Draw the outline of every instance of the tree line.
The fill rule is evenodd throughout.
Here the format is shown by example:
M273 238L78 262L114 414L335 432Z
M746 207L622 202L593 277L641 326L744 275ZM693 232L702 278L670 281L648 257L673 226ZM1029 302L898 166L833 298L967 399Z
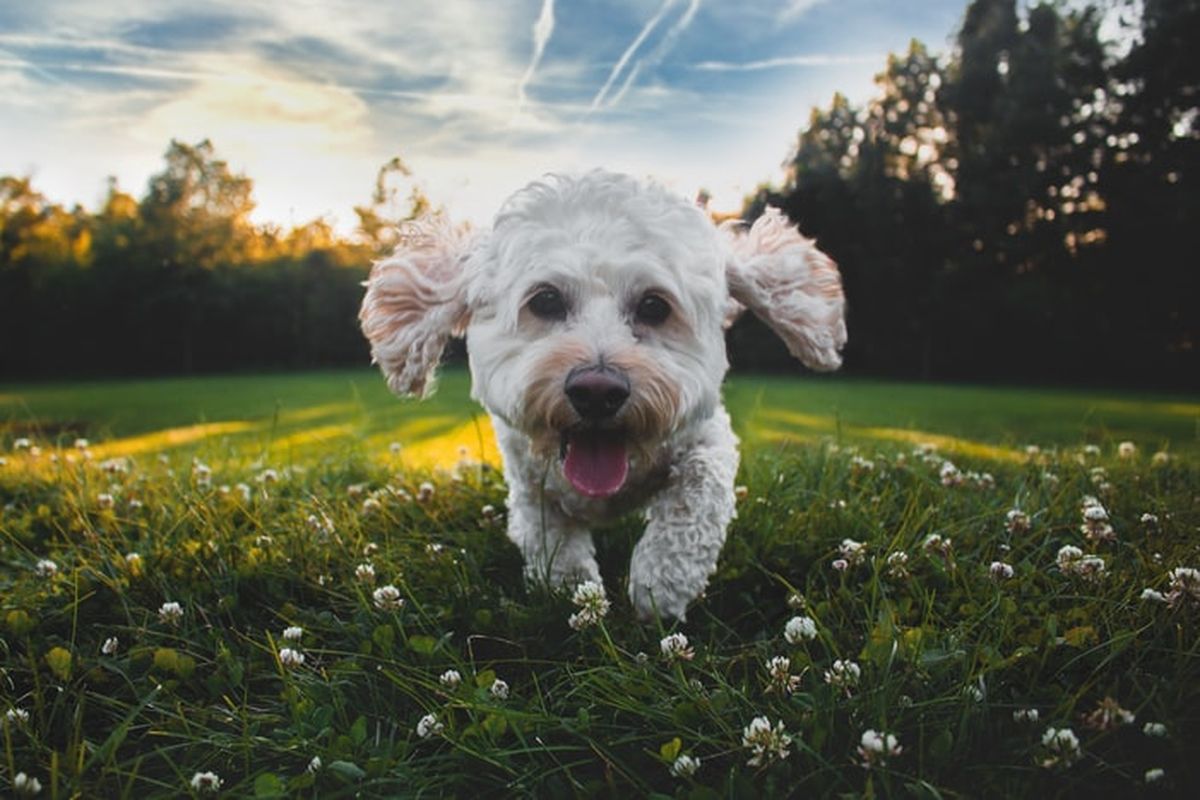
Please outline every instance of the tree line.
M857 108L838 95L828 108L814 110L808 127L800 133L782 185L762 187L745 211L752 219L768 204L780 207L839 262L850 307L847 366L871 374L942 379L1009 380L1193 388L1200 384L1198 341L1200 198L1195 182L1200 176L1200 62L1193 49L1200 36L1200 0L1041 4L1019 10L1016 0L973 0L967 8L951 54L937 58L918 42L888 60L873 101ZM734 349L765 368L780 363L784 355L762 328L749 321L733 331ZM1101 39L1105 18L1122 22L1114 41Z
M938 379L1011 380L1194 388L1197 382L1198 198L1200 63L1190 52L1200 37L1200 0L1101 0L1018 5L1016 0L972 0L949 53L935 55L919 42L887 60L872 100L857 107L838 94L798 135L783 181L749 197L743 215L751 220L768 205L779 206L839 262L849 301L848 372ZM398 158L382 166L371 201L355 208L359 223L352 236L339 236L322 219L287 229L252 224L252 182L218 158L212 143L171 143L162 168L137 199L112 182L99 209L65 208L40 195L27 177L0 177L0 377L185 373L362 364L367 354L355 318L369 262L394 247L397 222L431 210L420 192L400 193L409 170ZM736 369L792 370L797 368L763 326L746 317L729 333L730 357ZM1104 20L1124 19L1116 39L1100 35Z

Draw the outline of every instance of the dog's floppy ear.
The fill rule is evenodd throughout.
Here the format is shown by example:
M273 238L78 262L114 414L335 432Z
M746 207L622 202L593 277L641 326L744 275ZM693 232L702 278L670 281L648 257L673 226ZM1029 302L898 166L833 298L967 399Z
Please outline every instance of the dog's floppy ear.
M754 312L785 342L790 353L812 369L824 371L836 369L841 365L841 351L847 338L844 316L845 305L840 276L835 263L810 240L803 237L778 209L770 208L746 231L725 228L732 235L731 254L726 270L730 299ZM741 311L732 304L726 316L730 324Z
M379 364L392 391L399 395L427 396L433 392L436 370L448 338L464 333L469 317L466 295L465 262L472 251L475 239L467 229L454 227L440 215L404 224L398 246L393 254L375 263L365 284L366 292L359 315L362 331L370 342L373 362Z

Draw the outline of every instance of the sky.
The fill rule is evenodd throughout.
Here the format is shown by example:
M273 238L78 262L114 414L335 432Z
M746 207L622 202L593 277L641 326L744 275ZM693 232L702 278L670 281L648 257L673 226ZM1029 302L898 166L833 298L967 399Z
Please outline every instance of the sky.
M35 188L57 203L98 206L110 176L139 198L173 138L192 144L210 138L219 156L255 181L256 221L290 226L323 216L345 233L354 227L353 205L368 203L379 166L398 155L422 191L456 218L486 225L507 195L543 174L603 167L654 179L686 195L708 190L715 210L736 210L758 184L782 180L782 167L813 106L827 106L835 90L860 103L869 98L889 52L903 52L913 37L944 53L965 11L966 0L404 0L368 2L361 0L211 0L201 3L167 0L0 0L0 174L32 176Z

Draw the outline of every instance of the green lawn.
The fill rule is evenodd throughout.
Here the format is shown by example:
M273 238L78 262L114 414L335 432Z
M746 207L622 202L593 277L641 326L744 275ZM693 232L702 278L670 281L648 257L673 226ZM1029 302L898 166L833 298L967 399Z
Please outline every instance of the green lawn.
M0 387L0 795L12 796L35 779L46 797L168 798L205 795L206 772L216 776L226 797L607 797L750 798L795 796L1028 797L1187 796L1200 782L1200 571L1196 401L1113 393L947 387L830 379L734 378L726 388L729 405L746 443L740 482L745 487L717 572L683 624L645 625L635 620L625 593L630 554L642 524L634 515L597 532L598 558L611 606L595 626L574 629L572 596L523 583L520 556L504 536L505 488L498 472L471 459L489 445L461 372L448 373L438 397L424 404L391 399L377 373L360 370L293 375ZM662 639L685 634L691 657L668 658ZM862 754L864 736L891 751Z
M0 384L0 436L6 429L11 437L36 433L68 443L78 435L99 441L136 436L199 424L237 422L243 426L197 431L180 445L214 438L270 452L272 446L302 457L335 444L376 446L398 438L408 444L469 429L461 438L474 450L479 446L472 419L482 412L469 398L469 378L464 370L446 370L436 396L423 402L393 398L376 370L361 369L291 374L37 384ZM868 445L949 437L939 443L951 450L969 450L974 443L1022 452L1027 443L1047 446L1132 440L1144 449L1195 452L1200 441L1200 399L1100 391L999 388L854 380L823 376L797 378L739 376L729 379L724 393L738 432L752 446L771 441L837 439Z

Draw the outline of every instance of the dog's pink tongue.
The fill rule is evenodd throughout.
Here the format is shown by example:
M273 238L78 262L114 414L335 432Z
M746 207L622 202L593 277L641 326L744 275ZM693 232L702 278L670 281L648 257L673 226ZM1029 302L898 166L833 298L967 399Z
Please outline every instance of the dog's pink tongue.
M625 481L628 471L628 461L624 444L616 437L607 438L602 435L578 435L569 437L563 467L565 476L576 490L589 497L608 497L619 491Z

